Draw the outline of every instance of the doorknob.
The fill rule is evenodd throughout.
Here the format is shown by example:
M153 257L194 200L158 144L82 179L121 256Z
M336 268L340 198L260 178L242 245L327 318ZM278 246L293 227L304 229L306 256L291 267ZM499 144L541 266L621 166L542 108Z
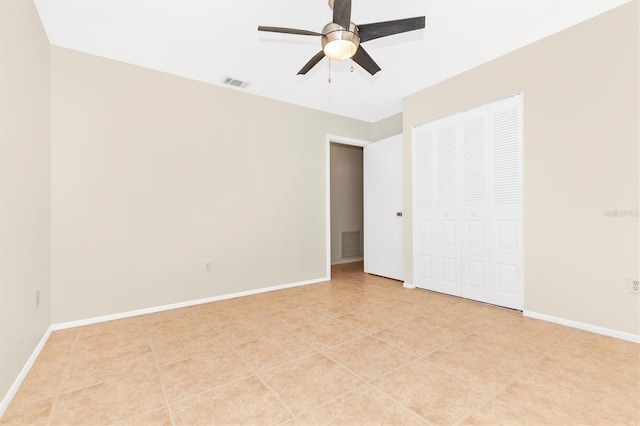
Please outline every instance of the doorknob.
M401 217L403 216L403 213L402 212L398 212L397 211L396 216Z

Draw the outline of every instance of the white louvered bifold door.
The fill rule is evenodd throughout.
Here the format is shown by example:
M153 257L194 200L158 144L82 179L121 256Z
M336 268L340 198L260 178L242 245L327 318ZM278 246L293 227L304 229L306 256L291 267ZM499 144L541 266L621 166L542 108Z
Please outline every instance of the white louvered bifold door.
M454 295L461 295L460 264L459 199L458 184L459 180L458 153L458 133L455 116L437 121L432 125L420 126L414 130L414 177L415 187L414 208L415 215L414 224L416 232L414 239L414 284L418 287Z
M516 309L523 309L523 252L522 169L522 95L517 95L489 105L490 153L491 251L491 278L492 284L491 303Z
M434 128L434 142L436 166L435 171L435 198L433 227L434 231L434 280L430 289L457 296L461 295L460 264L460 252L459 195L458 134L457 118L453 116L436 121Z
M461 124L462 177L461 218L462 244L461 259L462 297L487 302L491 300L491 277L489 216L488 137L488 128L486 108L475 108L475 109L462 113L460 118Z
M415 128L413 136L414 204L414 284L418 287L517 309L523 309L523 267L522 154L522 94L508 98L426 124Z
M414 199L413 207L414 221L414 285L421 288L431 288L433 282L434 260L434 246L432 225L433 221L434 193L434 163L433 130L428 126L422 126L415 129L413 135L413 147Z

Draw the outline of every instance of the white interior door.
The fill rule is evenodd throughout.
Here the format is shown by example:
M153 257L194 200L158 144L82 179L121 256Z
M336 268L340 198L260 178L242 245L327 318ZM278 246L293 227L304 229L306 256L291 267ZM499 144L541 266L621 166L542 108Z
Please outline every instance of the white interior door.
M373 143L364 146L364 267L365 272L399 280L404 280L404 244L402 208L403 204L402 167L402 135L398 135Z

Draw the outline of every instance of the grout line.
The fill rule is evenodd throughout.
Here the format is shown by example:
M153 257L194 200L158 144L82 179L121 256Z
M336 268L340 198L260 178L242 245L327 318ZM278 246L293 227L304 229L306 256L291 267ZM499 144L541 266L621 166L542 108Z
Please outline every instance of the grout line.
M236 355L240 355L235 350L233 344L229 340L225 334L219 331L220 330L212 326L211 330L215 332L217 336L221 339L224 346L218 346L213 349L209 350L201 349L203 350L198 350L197 356L198 356L206 352L213 353L227 349L232 350ZM173 403L188 401L199 397L204 394L225 386L237 383L251 377L251 375L247 375L231 380L227 382L216 385L206 390L185 398L178 399ZM181 362L187 359L187 358L180 360L174 362ZM242 357L240 357L243 362L247 364Z
M414 416L418 417L419 419L431 424L428 420L412 410L402 403L389 395L373 383L375 381L407 366L420 361L424 361L423 358L426 354L419 356L414 355L376 337L371 334L366 335L399 350L413 357L414 358L380 375L368 380L356 373L336 359L324 352L322 354L327 357L346 370L364 382L360 385L353 388L310 409L305 411L303 414L334 401L338 399L360 387L369 386L381 393L400 406L404 410ZM343 346L355 340L361 339L365 336L362 336L357 338L333 347ZM466 415L463 420L468 417ZM443 370L437 366L440 370ZM448 346L449 344L443 345Z
M316 409L331 403L341 398L355 390L368 384L364 381L358 385L339 394L329 399L324 401L319 404L304 410L297 417L307 414ZM361 377L356 376L357 378Z
M280 423L283 423L292 420L296 420L297 418L295 414L288 405L283 402L279 396L269 385L259 373L242 355L235 347L227 342L223 335L223 340L230 346L232 350L245 364L253 373L255 377L259 380L285 409L291 414L292 418Z
M109 374L105 376L102 376L94 381L87 384L84 384L79 386L69 387L65 389L61 389L60 394L62 395L71 393L83 389L104 383L117 381L123 377L128 376L130 373L122 373L118 374ZM137 344L125 347L123 347L112 351L100 352L97 354L85 354L77 355L74 357L81 359L87 358L92 359L100 358L104 356L111 358L118 352L126 351L132 348L145 346L151 349L150 345ZM65 379L70 379L67 377L70 373L71 365L66 373ZM139 372L135 374L143 374Z
M375 335L370 334L369 336L393 348L411 356L415 359L419 358L423 355L416 355L404 349L397 346L390 342L388 342Z
M148 324L145 320L145 327L146 337L149 345L151 349L156 369L161 386L165 402L165 408L166 408L172 425L175 426L176 422L167 394L163 375L160 366L158 350L155 343L149 334Z
M367 384L371 381L366 379L349 368L342 363L338 360L332 357L328 354L324 352L321 352L321 356L322 355L328 358L339 366L347 371L354 376L362 381L361 385L366 384ZM351 391L352 390L350 390L343 393L347 393ZM359 387L360 385L356 386Z
M488 394L484 395L484 399L476 404L473 410L469 409L461 416L459 420L455 422L456 425L461 423L479 409L499 395L498 388L494 389L490 386L483 386L477 382L468 379L458 374L454 374L441 366L433 363L421 357L421 358L415 360L411 363L425 363L448 375L452 376L477 388L483 387L485 391L489 388ZM386 392L376 386L376 388L390 397Z
M179 398L172 402L169 406L175 405L197 399L208 393L215 391L228 386L236 384L245 380L254 377L253 373L248 375L242 376L231 380L227 382L215 385L200 392L190 395L186 397Z
M299 417L312 411L317 408L327 404L336 400L351 392L360 387L368 384L367 381L362 378L356 374L328 356L322 353L317 353L326 357L335 362L342 368L362 382L356 386L341 393L329 399L324 401L319 404L304 410L295 417Z
M376 390L387 397L400 406L411 412L412 414L416 416L430 425L434 424L421 415L416 412L412 410L403 403L376 385L372 381L367 383ZM376 380L389 375L402 368L404 368L412 364L417 363L421 359L417 358L413 360L380 376L375 379Z

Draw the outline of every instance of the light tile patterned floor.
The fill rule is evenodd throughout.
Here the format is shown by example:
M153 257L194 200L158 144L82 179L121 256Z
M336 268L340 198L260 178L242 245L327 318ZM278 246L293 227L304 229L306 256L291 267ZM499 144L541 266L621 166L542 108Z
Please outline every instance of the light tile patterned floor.
M1 420L0 424L157 425L226 424L294 425L311 424L424 424L562 424L631 425L640 423L640 345L522 317L521 313L425 291L403 289L399 282L364 274L361 263L335 266L331 282L318 284L54 332Z

